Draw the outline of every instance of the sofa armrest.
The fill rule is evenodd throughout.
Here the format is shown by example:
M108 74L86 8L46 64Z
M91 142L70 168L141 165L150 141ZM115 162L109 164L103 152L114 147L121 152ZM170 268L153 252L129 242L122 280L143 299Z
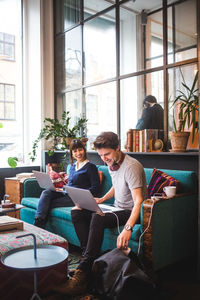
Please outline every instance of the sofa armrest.
M174 197L170 198L165 197L154 200L148 199L143 202L143 233L149 225L148 229L143 236L143 255L145 263L150 267L157 269L165 265L164 259L166 255L166 261L175 259L179 252L181 253L181 247L184 248L185 244L193 243L195 246L195 225L197 221L197 194L186 193L184 194L178 194ZM152 213L151 223L149 224L149 219ZM170 252L174 254L168 257ZM195 249L191 248L191 252Z
M40 197L41 193L43 190L39 185L36 179L34 178L28 178L30 179L26 179L24 182L23 188L24 192L23 197Z

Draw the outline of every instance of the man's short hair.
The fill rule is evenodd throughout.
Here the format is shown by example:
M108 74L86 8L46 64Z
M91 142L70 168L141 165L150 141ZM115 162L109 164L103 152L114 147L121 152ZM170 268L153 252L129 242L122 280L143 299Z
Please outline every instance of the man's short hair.
M93 144L94 144L95 149L110 148L116 150L119 145L119 140L118 135L113 132L103 132L98 136L97 136Z
M153 96L151 95L149 95L144 98L144 102L157 103L157 99Z

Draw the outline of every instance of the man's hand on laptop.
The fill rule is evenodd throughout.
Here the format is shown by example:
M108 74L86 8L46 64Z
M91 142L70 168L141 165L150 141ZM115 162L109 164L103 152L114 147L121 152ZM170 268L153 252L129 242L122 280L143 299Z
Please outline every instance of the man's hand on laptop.
M104 197L98 198L94 197L95 200L97 204L100 204L104 202L104 200L105 202Z

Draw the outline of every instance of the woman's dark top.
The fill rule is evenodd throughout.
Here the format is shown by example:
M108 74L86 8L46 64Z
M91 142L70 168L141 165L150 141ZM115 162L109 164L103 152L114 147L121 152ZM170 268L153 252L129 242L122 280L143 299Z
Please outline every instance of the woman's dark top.
M145 129L159 129L163 130L164 126L164 111L161 105L160 105L156 103L151 107L145 108L143 112L142 116L138 121L137 126L136 124L136 129L140 130Z
M98 195L100 191L100 182L97 166L90 162L87 162L83 167L76 171L75 166L76 168L76 164L74 163L71 167L69 172L68 185L71 186L90 190L93 195L94 196L98 196Z

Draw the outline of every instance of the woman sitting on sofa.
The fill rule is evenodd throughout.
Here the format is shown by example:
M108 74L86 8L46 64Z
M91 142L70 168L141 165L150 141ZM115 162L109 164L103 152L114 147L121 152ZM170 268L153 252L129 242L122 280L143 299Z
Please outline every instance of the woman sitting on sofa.
M84 144L79 140L73 139L70 145L70 155L71 165L69 173L68 184L70 186L86 189L90 190L94 197L98 195L100 188L100 182L97 167L93 163L89 162ZM48 219L48 214L52 208L61 207L70 207L75 206L68 194L64 192L57 192L50 190L44 190L41 194L35 218L34 225L38 227L45 228L45 225ZM76 160L75 164L72 160Z

